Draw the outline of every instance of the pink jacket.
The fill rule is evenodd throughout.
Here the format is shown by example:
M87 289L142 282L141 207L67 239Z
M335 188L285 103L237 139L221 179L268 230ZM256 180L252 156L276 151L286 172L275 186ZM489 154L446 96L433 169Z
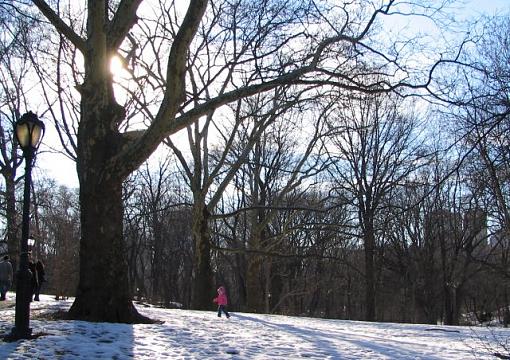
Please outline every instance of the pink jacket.
M227 305L228 302L226 292L225 294L225 289L224 287L220 287L217 291L218 291L218 296L212 300L219 305Z

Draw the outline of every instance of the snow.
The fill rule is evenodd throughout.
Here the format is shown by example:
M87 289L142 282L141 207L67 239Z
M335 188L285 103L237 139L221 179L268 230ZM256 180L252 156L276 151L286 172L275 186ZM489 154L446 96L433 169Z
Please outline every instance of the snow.
M0 342L0 359L217 359L493 359L492 353L505 351L498 343L504 343L510 336L510 329L455 327L332 320L257 314L233 313L230 319L218 318L216 312L156 308L136 305L142 314L165 322L161 324L126 324L92 323L82 321L44 320L41 314L69 308L73 300L56 301L48 295L41 295L41 301L31 303L31 325L34 334L44 334L34 340L20 340L16 342ZM9 293L8 301L0 302L0 333L9 334L14 324L14 294Z

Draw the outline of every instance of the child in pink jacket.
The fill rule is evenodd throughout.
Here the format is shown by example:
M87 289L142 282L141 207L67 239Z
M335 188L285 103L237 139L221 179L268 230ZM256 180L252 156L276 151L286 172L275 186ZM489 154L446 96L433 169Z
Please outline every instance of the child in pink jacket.
M217 289L218 295L217 297L213 299L213 303L214 302L218 304L218 317L221 317L221 314L223 311L228 319L230 316L226 308L228 302L226 292L224 286L221 286Z

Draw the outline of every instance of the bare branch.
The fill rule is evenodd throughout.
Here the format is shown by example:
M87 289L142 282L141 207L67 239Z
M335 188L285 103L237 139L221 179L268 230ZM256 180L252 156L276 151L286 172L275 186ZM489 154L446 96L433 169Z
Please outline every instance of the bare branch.
M75 33L75 31L64 22L50 7L44 0L31 0L59 32L65 36L75 46L83 53L85 53L85 40Z
M117 10L112 20L109 25L108 38L108 44L111 49L117 49L121 44L137 20L136 12L142 0L122 0L119 5Z

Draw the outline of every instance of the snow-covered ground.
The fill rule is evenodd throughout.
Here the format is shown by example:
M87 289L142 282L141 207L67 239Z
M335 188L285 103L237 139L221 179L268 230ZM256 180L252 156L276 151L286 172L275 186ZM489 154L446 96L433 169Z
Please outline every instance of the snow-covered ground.
M374 323L239 313L233 313L230 319L218 318L215 312L162 309L138 306L140 312L154 319L163 320L164 324L136 325L43 320L40 315L45 312L69 308L71 301L55 301L52 297L41 295L41 301L32 303L30 325L35 333L45 334L31 341L23 340L10 343L0 341L0 359L239 359L494 359L491 353L504 351L497 343L507 341L510 337L510 329L497 329L380 323ZM14 294L9 293L10 300L0 303L0 333L9 333L14 323Z

